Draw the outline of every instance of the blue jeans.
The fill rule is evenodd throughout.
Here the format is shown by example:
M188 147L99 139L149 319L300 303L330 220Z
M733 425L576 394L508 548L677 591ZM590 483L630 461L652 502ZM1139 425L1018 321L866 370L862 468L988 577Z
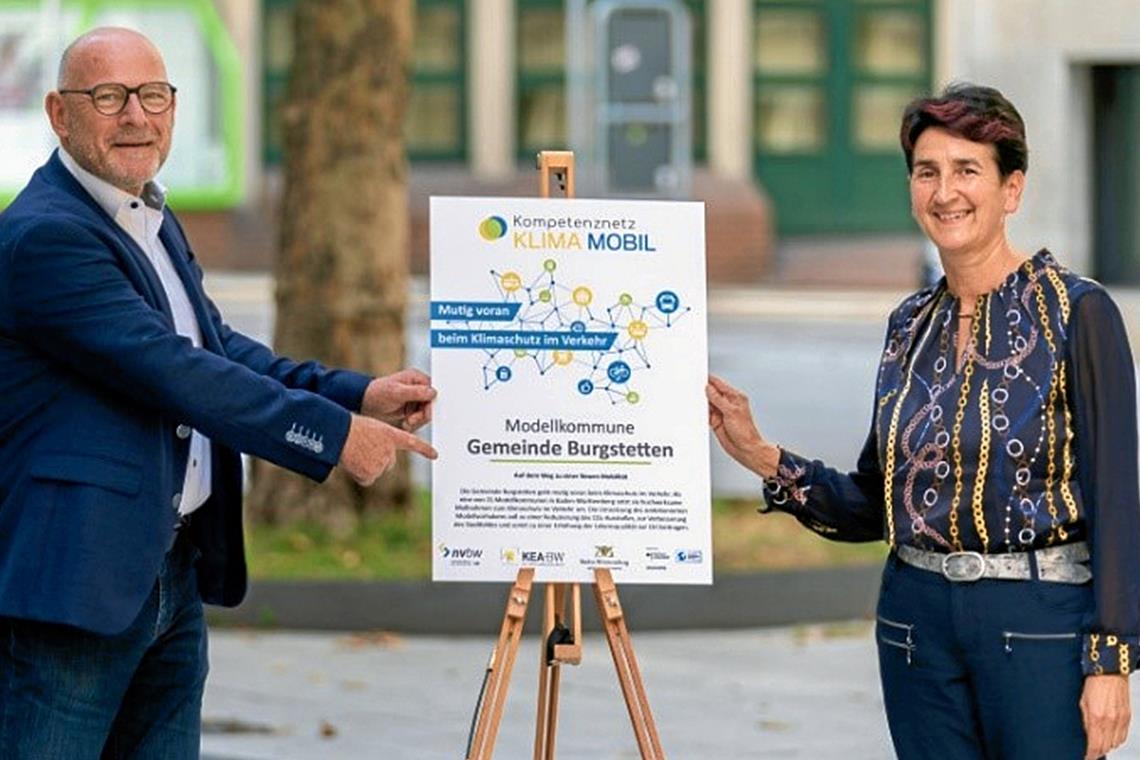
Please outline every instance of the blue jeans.
M1083 685L1080 635L1093 604L1091 584L1074 585L1028 580L1022 581L982 580L970 583L950 583L939 574L905 565L892 553L884 570L876 626L882 688L889 726L898 757L902 760L1082 760L1087 743L1078 705Z
M155 587L134 622L123 633L105 638L73 627L0 617L0 758L7 760L102 760L129 758L133 760L197 760L200 750L201 701L208 667L206 629L194 569L197 552L188 539L180 537L167 555Z

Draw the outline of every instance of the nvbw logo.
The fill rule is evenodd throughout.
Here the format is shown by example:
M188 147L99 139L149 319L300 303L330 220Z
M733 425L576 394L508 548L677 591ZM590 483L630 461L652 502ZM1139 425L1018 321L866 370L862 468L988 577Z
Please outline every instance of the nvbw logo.
M483 551L482 549L466 547L460 548L450 547L442 542L438 548L442 558L455 560L460 559L477 559L481 558Z

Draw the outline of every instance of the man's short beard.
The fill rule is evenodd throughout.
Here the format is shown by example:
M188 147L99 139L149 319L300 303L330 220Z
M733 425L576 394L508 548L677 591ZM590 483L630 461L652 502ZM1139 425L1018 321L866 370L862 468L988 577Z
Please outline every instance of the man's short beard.
M95 150L90 142L80 143L69 139L60 141L62 145L81 167L93 175L126 192L134 194L149 182L161 167L161 161L153 174L147 177L140 182L133 177L124 176L115 172L109 162L101 162L99 154ZM69 130L73 135L82 133L73 129L74 125L69 123Z

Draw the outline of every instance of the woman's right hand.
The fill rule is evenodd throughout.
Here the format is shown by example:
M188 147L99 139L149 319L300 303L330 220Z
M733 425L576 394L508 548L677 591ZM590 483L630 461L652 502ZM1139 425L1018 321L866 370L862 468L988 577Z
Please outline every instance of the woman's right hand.
M774 477L777 471L780 453L778 447L763 438L756 427L747 396L717 376L710 375L706 390L709 406L709 423L718 441L727 454L745 467L764 478Z

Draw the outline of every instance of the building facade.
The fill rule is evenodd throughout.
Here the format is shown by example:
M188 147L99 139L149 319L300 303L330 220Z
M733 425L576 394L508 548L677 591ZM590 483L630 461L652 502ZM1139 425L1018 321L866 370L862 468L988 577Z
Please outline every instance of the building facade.
M693 27L691 123L695 195L743 226L735 246L750 238L897 233L917 235L908 207L905 170L897 145L898 116L907 100L955 78L991 84L1006 93L1026 116L1031 152L1028 192L1010 227L1015 241L1027 250L1046 245L1074 268L1112 282L1140 282L1140 161L1129 148L1140 124L1140 0L690 0L683 0ZM292 53L292 0L10 0L0 7L0 142L32 146L32 151L0 152L0 204L52 144L39 112L39 99L52 74L33 50L53 44L34 33L51 5L61 20L56 44L91 22L140 24L203 70L178 75L185 82L175 169L202 180L196 191L175 193L181 208L200 212L211 224L234 214L265 215L279 192L280 134L278 114ZM541 148L567 148L565 0L416 0L413 89L406 133L411 166L413 208L430 192L531 193L533 152ZM766 243L735 254L745 259L771 254ZM265 253L247 261L222 260L225 266L263 266ZM259 245L236 246L244 252L272 248L271 234ZM763 267L755 264L748 277L761 276Z
M1094 0L1078 3L1059 0L941 0L943 18L939 25L939 68L945 75L993 84L1002 90L1018 107L1026 121L1030 151L1027 189L1021 210L1011 221L1012 238L1026 249L1048 246L1070 267L1111 283L1140 284L1140 159L1132 144L1140 134L1140 3L1136 0Z
M931 3L921 0L685 0L692 23L692 159L720 177L757 180L772 198L778 228L783 234L912 230L897 143L898 115L904 102L929 89L932 77ZM536 150L567 146L565 0L417 0L414 88L407 137L413 166L446 163L463 165L478 178L501 179L531 165ZM289 16L294 0L263 0L264 126L266 166L272 167L280 155L274 115L289 61Z

